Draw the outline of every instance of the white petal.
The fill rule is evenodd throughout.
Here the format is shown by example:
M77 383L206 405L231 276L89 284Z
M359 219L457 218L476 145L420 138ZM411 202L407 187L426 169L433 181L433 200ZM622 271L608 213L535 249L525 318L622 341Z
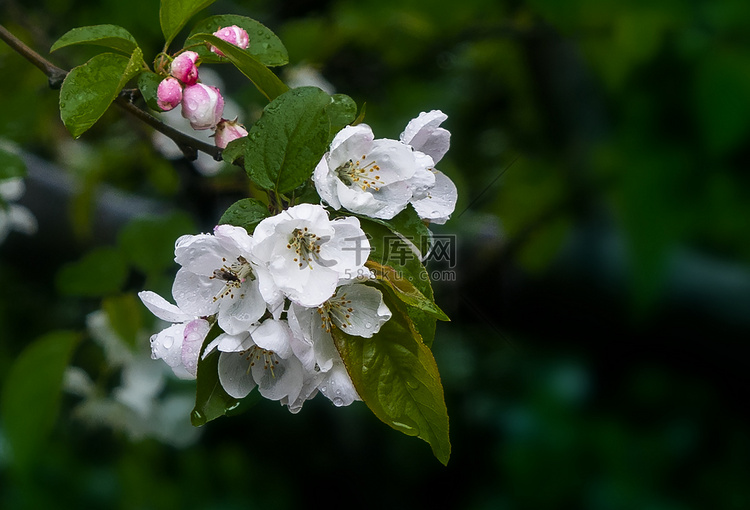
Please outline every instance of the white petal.
M337 210L341 208L341 204L337 197L336 188L336 183L340 181L334 171L336 169L331 169L328 164L326 155L321 160L316 167L313 174L313 178L316 189L321 198L332 207Z
M332 141L328 158L328 164L332 171L350 159L359 159L370 152L374 138L373 132L369 126L365 124L360 124L356 126L346 126L336 135Z
M331 222L335 230L335 235L327 242L321 245L320 258L326 261L331 261L334 263L326 266L338 272L340 278L348 277L364 266L370 254L371 248L368 238L361 228L359 220L354 217L337 218Z
M439 110L434 110L429 112L423 112L416 118L411 120L400 137L401 141L432 157L435 164L440 161L449 148L450 142L450 132L438 126L449 117Z
M372 172L373 176L378 175L385 184L390 184L402 180L408 179L413 175L417 168L417 161L412 150L407 146L395 140L387 139L378 139L373 144L372 151L368 154L363 166L371 162L377 165L379 169Z
M247 279L238 289L234 289L231 293L225 295L219 299L218 321L221 328L228 334L239 334L247 330L254 323L258 321L265 312L266 308L266 303L260 294L258 281Z
M224 352L240 352L247 351L255 346L255 345L248 331L238 335L230 335L225 333L218 336L212 344L215 342L219 351Z
M167 322L178 323L189 321L196 317L183 312L175 305L171 304L162 297L151 291L143 291L138 293L138 296L146 307L158 318Z
M381 326L391 318L391 312L384 303L382 293L377 289L361 284L354 284L339 288L335 297L330 301L333 306L331 316L335 324L348 334L367 338L371 337L380 330Z
M205 276L198 275L183 268L177 272L173 285L172 293L178 307L185 313L195 316L206 316L213 315L218 310L219 304L217 297L223 290L225 286L224 282L218 279L211 279Z
M291 346L292 332L289 325L286 321L266 320L257 327L250 331L252 338L256 345L262 348L273 352L281 358L286 359L293 355Z
M253 244L252 238L243 227L239 227L230 225L219 225L214 228L214 235L221 245L226 251L240 255L246 256L251 253Z
M186 371L194 377L197 376L197 366L200 353L201 347L211 327L207 320L197 319L186 324L183 337L182 352L181 350L182 363L185 367Z
M186 323L173 325L152 336L150 341L153 359L162 359L171 367L175 367L182 364L182 346L184 338L184 332Z
M350 405L354 400L361 400L342 361L339 359L330 371L326 373L326 376L319 386L319 390L338 407Z
M230 253L215 236L207 234L191 235L181 237L177 240L175 250L175 261L185 269L191 272L205 276L212 276L215 270L221 268L226 261L232 262L236 260L238 253Z
M443 224L448 220L455 209L457 198L457 190L455 185L452 180L439 171L435 170L436 181L434 186L427 191L425 197L411 202L421 219L429 219L432 223Z
M309 368L305 362L311 357L314 362L320 371L325 372L331 369L334 361L338 356L330 331L326 331L321 316L316 308L304 308L293 304L288 313L290 326L297 328L296 334L301 336L302 340L292 344L295 355L300 358L305 366Z
M255 388L256 384L249 370L249 362L245 354L234 352L222 352L219 357L218 368L219 379L222 386L227 393L232 397L240 399L245 397Z
M262 362L257 362L251 368L252 375L258 385L259 390L262 396L271 400L279 400L286 398L292 402L297 399L302 389L304 378L304 371L300 361L294 355L288 359L278 359L279 364L267 365Z

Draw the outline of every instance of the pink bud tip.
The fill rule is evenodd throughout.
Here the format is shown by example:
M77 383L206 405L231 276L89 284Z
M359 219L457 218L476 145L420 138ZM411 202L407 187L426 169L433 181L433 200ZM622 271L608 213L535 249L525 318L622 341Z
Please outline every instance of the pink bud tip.
M181 83L176 78L168 77L160 82L157 89L157 103L160 108L165 111L171 110L180 104L183 95Z
M215 142L216 146L223 149L232 141L248 135L248 132L239 122L223 119L216 125L215 138Z
M219 122L223 113L224 101L218 88L207 86L201 83L199 83L186 87L183 92L182 105L182 116L189 120L193 129L200 130L214 128Z
M232 26L224 27L213 33L214 36L242 49L247 49L249 45L249 37L247 32L243 29L233 24ZM215 47L211 47L211 51L220 56L225 56L222 52Z
M195 65L199 57L198 53L191 51L185 51L174 58L170 67L170 74L181 81L186 85L192 85L196 83L198 79L198 67Z

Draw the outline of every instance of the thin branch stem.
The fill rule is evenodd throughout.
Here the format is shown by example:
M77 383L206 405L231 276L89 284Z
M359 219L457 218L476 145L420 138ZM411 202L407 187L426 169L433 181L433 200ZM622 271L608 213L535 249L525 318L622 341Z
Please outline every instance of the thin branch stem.
M178 146L188 160L196 160L198 150L205 153L221 162L222 149L187 135L178 130L167 125L137 106L132 102L133 94L128 91L123 91L115 101L117 105L127 112L173 140ZM48 77L50 88L59 89L68 73L65 69L59 68L30 48L11 33L4 26L0 25L0 39L4 41L14 50L42 71Z

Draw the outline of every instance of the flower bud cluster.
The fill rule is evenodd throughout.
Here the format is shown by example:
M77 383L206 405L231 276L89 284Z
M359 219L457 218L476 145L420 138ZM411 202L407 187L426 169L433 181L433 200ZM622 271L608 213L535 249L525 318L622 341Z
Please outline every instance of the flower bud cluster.
M163 111L169 111L181 105L182 116L189 121L192 128L196 130L212 129L216 131L215 144L224 149L230 141L247 135L245 128L235 120L231 121L222 118L224 107L224 99L219 89L199 82L200 55L192 51L184 51L174 57L169 67L169 76L161 81L157 90L157 104ZM214 35L243 49L249 46L249 36L245 30L235 25L219 29ZM220 55L224 55L212 46L211 50Z
M251 236L244 228L225 225L215 227L213 234L186 235L176 241L175 258L180 267L171 290L176 306L152 292L144 291L138 295L155 316L173 324L151 338L152 357L164 360L177 374L187 378L196 378L199 357L219 351L219 379L227 394L242 399L257 386L262 396L279 402L295 412L320 391L338 407L360 399L334 344L332 331L337 328L353 336L370 337L392 316L379 290L359 282L362 277L369 278L370 271L364 266L371 247L356 217L342 217L331 220L323 206L302 203L261 221ZM215 323L223 332L204 348L205 338Z

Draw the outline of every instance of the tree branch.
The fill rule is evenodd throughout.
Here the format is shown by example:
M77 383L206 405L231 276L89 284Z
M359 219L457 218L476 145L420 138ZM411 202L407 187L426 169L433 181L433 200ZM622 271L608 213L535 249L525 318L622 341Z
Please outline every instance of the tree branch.
M174 128L165 124L155 117L135 105L132 101L133 95L125 93L119 96L115 101L117 105L130 114L142 121L171 139L176 143L187 159L192 161L196 159L198 151L204 152L216 160L221 161L222 149L189 136ZM58 90L69 72L56 66L30 48L0 24L0 38L4 41L14 50L42 71L48 78L50 87Z

